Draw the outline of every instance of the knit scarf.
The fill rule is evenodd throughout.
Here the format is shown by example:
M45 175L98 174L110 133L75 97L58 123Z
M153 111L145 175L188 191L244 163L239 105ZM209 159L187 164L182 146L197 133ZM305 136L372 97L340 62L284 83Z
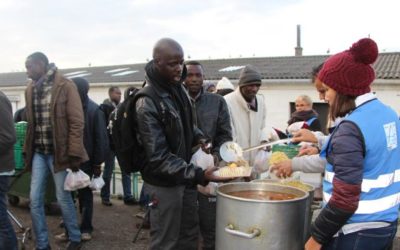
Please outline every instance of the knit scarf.
M309 110L305 111L296 111L291 114L291 118L288 121L288 125L290 125L296 122L302 121L306 121L314 117L318 117L318 113L314 110Z
M43 86L45 83L53 81L57 68L55 64L54 63L50 63L47 67L47 71L46 74L42 75L38 80L34 82L34 85L37 91L39 97L41 97L43 93Z

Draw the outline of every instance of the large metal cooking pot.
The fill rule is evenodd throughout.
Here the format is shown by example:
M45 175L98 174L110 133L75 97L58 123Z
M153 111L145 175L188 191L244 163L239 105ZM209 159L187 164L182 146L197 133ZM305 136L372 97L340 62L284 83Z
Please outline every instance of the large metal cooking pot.
M309 239L313 212L311 208L314 197L315 190L314 186L304 183L303 184L310 190L309 193L309 197L307 198L307 202L305 214L304 233L303 237L304 243ZM281 180L273 179L257 179L252 181L252 182L276 184L279 185L286 185L280 181Z
M292 187L263 183L250 183L238 182L236 183L230 183L219 186L217 192L217 211L216 234L216 250L223 250L248 249L255 250L259 249L278 250L298 250L303 249L304 216L306 209L306 204L309 193ZM290 200L259 200L236 197L229 194L236 191L268 191L284 193L296 195L298 198Z

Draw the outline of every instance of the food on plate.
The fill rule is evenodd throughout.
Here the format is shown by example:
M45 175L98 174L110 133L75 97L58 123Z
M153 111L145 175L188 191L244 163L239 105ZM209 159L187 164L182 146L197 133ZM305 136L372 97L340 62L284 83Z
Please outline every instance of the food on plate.
M234 152L235 155L238 155L241 149L240 149L238 144L234 143L230 143L226 144L226 147L228 151L230 151Z
M238 167L237 163L235 162L231 162L226 165L231 168L235 168Z
M228 167L223 167L218 170L217 172L219 177L243 177L250 176L252 168L250 167L242 167L244 166L238 167L233 167L226 166Z
M225 167L221 167L216 173L218 176L225 177L243 177L250 176L252 168L250 167L249 166L248 162L242 158L241 157L238 161L234 162L229 162Z
M273 152L269 160L269 164L272 165L280 163L286 160L290 160L289 159L285 153L281 152Z

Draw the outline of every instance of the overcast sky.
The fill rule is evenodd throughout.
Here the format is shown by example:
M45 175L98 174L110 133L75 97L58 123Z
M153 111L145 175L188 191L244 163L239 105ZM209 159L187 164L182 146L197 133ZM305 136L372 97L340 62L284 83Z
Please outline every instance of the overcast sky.
M246 0L197 0L193 1L171 0L34 0L0 0L0 55L0 72L23 71L26 56L36 51L42 51L61 68L85 67L89 65L96 66L144 62L151 57L152 47L159 38L170 37L178 41L183 47L186 58L197 59L246 57L293 56L296 43L296 25L301 24L303 55L325 55L329 49L331 54L347 49L358 39L369 35L377 42L380 52L400 51L400 20L399 16L400 0L336 0L332 1L316 0Z

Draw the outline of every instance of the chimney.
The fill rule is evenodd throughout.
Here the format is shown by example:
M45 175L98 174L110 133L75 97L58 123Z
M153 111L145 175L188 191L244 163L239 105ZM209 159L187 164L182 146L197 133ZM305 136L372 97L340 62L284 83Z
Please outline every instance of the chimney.
M302 52L303 48L301 46L301 30L300 25L297 25L297 47L295 47L295 56L302 56Z

